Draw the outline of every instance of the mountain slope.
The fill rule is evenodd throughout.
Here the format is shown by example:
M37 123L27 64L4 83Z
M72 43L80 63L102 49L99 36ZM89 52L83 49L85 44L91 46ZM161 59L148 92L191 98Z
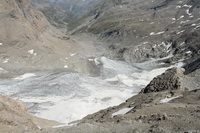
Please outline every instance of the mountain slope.
M46 1L32 0L31 3L33 6L34 7L42 12L48 20L52 25L57 27L58 28L63 28L67 29L67 24L71 22L74 22L76 18L72 15L66 12L66 10L65 10L61 7L57 5L50 1Z
M76 60L71 54L78 53L85 55L85 53L90 54L87 50L86 46L81 45L72 40L66 35L62 33L62 32L51 26L42 13L33 8L32 7L28 0L4 0L0 2L1 9L0 7L0 29L1 27L0 36L0 74L7 75L18 73L22 73L27 72L39 70L46 70L56 68L65 68L73 62L72 60Z
M60 7L66 11L68 13L77 17L81 17L87 13L92 9L94 9L92 8L103 0L30 0L34 3L38 4L38 3L42 4L46 3L56 5Z
M79 21L83 23L77 27L72 33L92 33L97 35L103 40L109 44L107 47L113 51L114 57L112 58L117 58L122 59L129 62L141 62L152 58L165 57L172 54L177 56L165 61L168 62L176 61L183 58L187 58L199 56L199 28L200 24L199 15L199 7L200 5L199 0L185 0L181 1L169 0L152 0L154 1L143 0L137 1L139 0L130 1L132 0L108 0L99 5L89 14Z

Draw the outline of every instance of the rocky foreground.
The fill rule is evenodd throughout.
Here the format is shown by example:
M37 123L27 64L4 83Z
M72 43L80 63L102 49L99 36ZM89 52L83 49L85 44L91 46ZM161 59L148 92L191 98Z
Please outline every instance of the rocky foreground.
M188 74L184 74L187 70L187 68L171 68L161 75L154 78L139 94L128 99L123 103L118 106L110 107L95 113L87 116L81 120L74 122L75 126L56 128L51 128L54 126L60 124L55 122L36 118L32 116L27 113L25 107L21 104L10 98L3 96L0 97L1 101L0 108L0 127L1 125L0 132L15 132L17 133L22 132L57 133L102 133L106 133L110 132L117 133L155 132L159 133L180 132L200 132L200 87L199 89L200 81L200 70L196 69Z

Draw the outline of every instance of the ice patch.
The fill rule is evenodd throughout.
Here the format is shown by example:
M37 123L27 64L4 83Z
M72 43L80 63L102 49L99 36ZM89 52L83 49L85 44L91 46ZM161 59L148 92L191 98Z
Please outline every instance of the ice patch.
M28 53L35 56L38 54L36 53L34 53L34 49L30 50L29 49Z
M191 8L192 6L193 5L189 5L186 4L182 6L185 7Z
M95 60L93 59L88 59L88 61L92 62L93 61Z
M1 68L0 67L0 71L3 71L5 69Z
M176 18L172 18L172 20L176 20Z
M70 55L71 57L76 55L76 53L70 53Z
M190 21L191 20L187 20L185 21L181 21L180 24L184 24Z
M192 51L187 51L186 54L192 54Z
M174 99L181 97L179 96L175 96L177 97L165 98L161 100L160 99L160 103L167 103Z
M197 26L194 28L195 30L199 28L200 26L199 24L198 26Z
M0 46L4 44L2 43L0 43Z
M68 68L67 64L66 66L65 64L64 68Z
M178 32L177 33L178 36L179 34L184 32L186 30L183 30Z
M181 8L181 6L176 6L176 8Z
M181 61L172 66L177 67L179 67L180 68L184 66L186 64L184 63Z
M9 59L5 59L2 63L5 63L3 64L8 63Z
M94 61L96 65L100 65L101 63L97 60L99 59L95 58Z
M179 19L181 19L185 17L183 14L182 17L181 15Z
M185 42L183 42L179 45L181 46L185 44Z
M37 125L38 129L41 130L42 128L41 127Z
M187 8L186 13L190 16L193 14L189 13L189 9L188 10Z
M151 31L150 35L159 35L165 33L165 31L160 31L162 32L156 32L158 33L152 32Z
M18 77L12 79L18 80L21 80L32 77L36 76L36 74L32 73L27 73Z
M144 42L141 44L148 44L148 42Z
M29 50L28 53L33 54L34 54L34 50L32 49L33 50Z
M124 115L133 109L135 107L130 107L132 108L124 108L112 114L112 118L113 117L117 115Z

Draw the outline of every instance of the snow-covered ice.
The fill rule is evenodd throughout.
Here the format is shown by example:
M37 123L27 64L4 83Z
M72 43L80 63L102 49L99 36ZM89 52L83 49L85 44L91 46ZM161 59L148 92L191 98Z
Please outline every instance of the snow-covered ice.
M142 63L129 64L125 62L121 61L112 60L105 57L98 58L98 62L102 64L102 76L98 77L91 77L87 75L79 74L80 73L67 72L62 69L61 70L45 71L34 73L28 73L15 78L11 79L0 80L0 93L12 96L14 98L23 101L26 106L29 110L29 112L36 116L51 120L55 120L62 123L67 124L71 122L82 118L89 114L96 112L100 110L108 107L117 105L123 102L128 98L139 93L142 88L148 84L155 76L159 75L170 67L162 68L157 68L156 60L157 61L161 59L153 59L150 61ZM117 85L109 82L107 81L117 81ZM121 111L126 113L126 111L125 110Z
M158 33L152 32L151 31L150 35L159 35L165 33L165 31L160 31L162 32L156 32Z
M167 103L174 99L181 97L182 96L178 96L174 97L166 98L160 100L160 103Z
M112 114L112 118L113 117L117 115L123 115L127 113L133 109L133 107L129 108L124 108Z

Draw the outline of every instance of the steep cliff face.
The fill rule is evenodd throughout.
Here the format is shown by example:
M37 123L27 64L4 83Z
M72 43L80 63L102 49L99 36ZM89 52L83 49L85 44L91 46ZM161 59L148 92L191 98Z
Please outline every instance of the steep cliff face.
M169 62L176 61L183 58L185 59L196 56L195 57L199 56L199 21L199 1L187 0L179 1L169 0L171 1L159 0L160 1L152 0L154 1L143 0L137 1L139 0L130 1L132 0L110 0L104 2L96 7L89 15L81 20L82 24L78 26L74 33L87 32L95 34L99 36L103 40L109 43L108 48L114 51L114 58L118 58L130 62L141 62L145 60L149 60L151 58L165 57L172 54L176 56L165 62Z

